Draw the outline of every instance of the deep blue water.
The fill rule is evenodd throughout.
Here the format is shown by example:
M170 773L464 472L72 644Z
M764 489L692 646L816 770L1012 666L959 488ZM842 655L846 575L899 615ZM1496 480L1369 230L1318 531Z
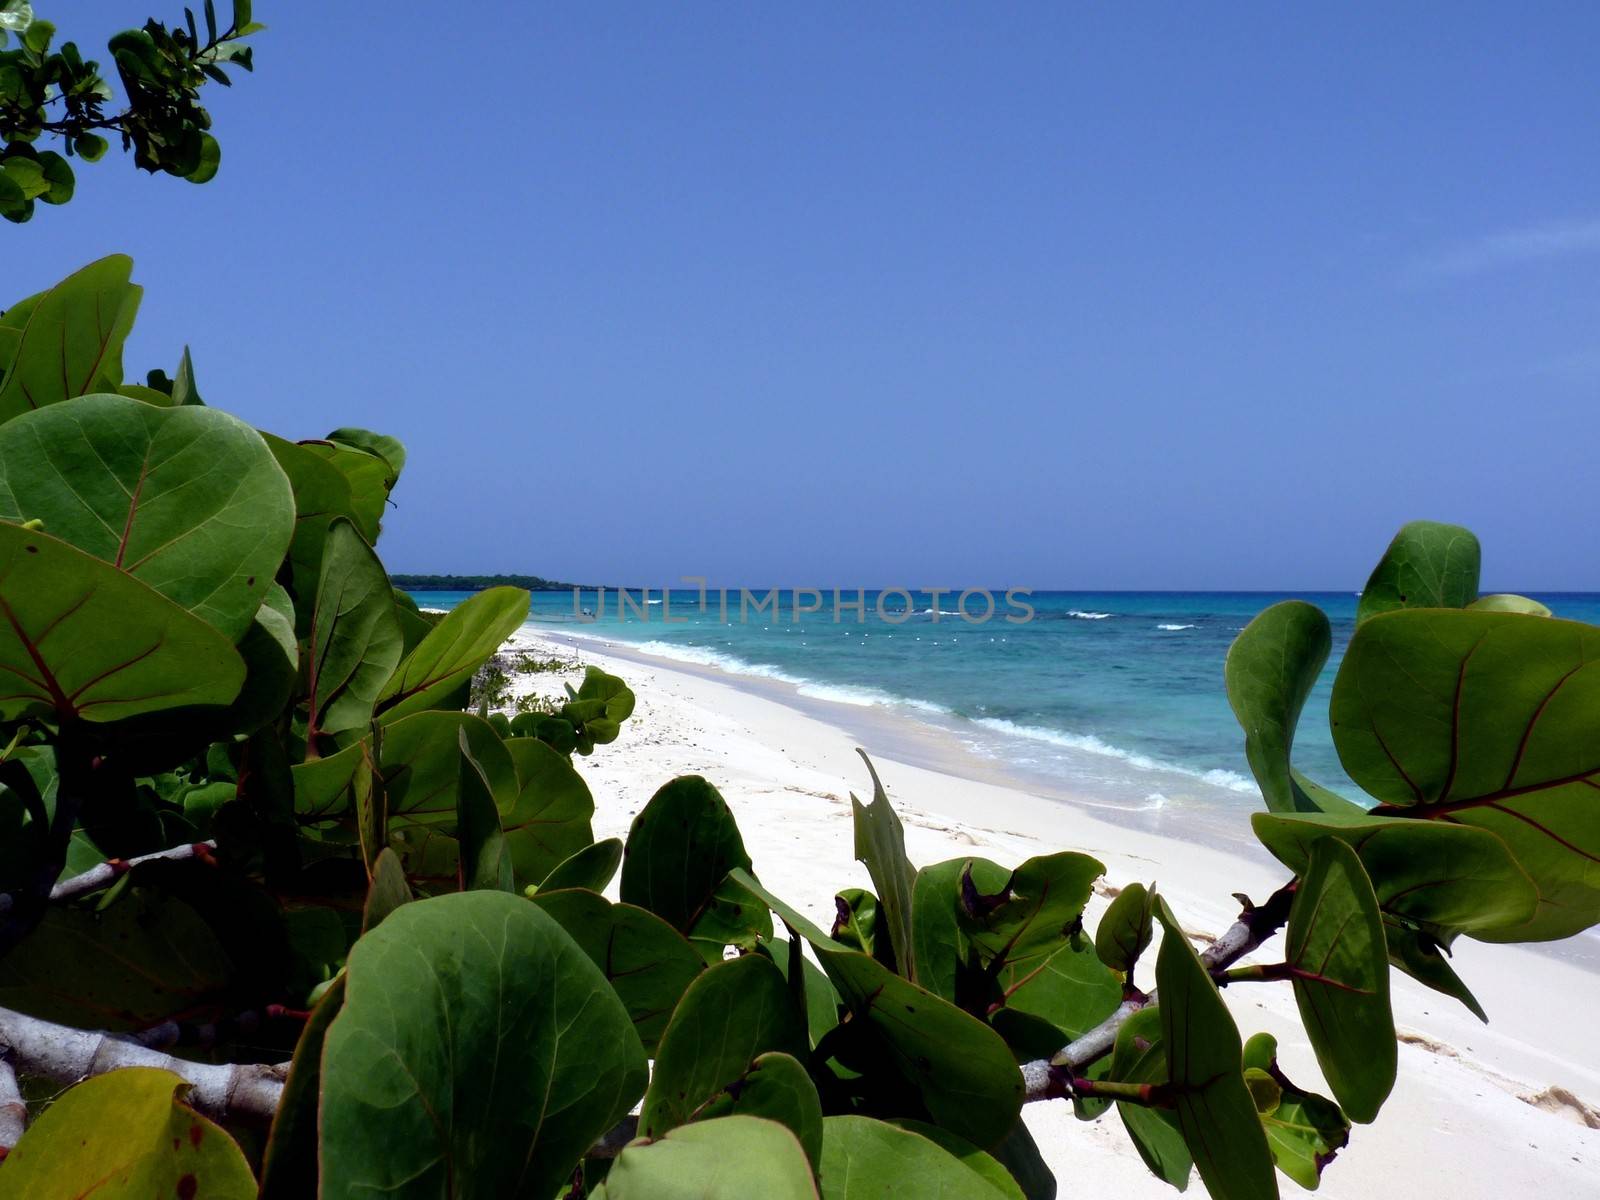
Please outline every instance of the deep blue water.
M1020 773L1129 809L1253 807L1258 801L1222 681L1227 647L1250 618L1273 602L1293 596L1316 603L1330 615L1335 649L1303 715L1295 749L1296 765L1319 781L1358 799L1359 793L1340 767L1325 721L1332 679L1354 624L1355 593L1032 593L1033 619L1011 624L1003 594L993 619L973 624L958 615L956 594L912 593L908 612L904 593L879 595L868 591L862 620L849 608L834 616L831 593L822 597L823 611L794 618L794 593L780 593L781 613L740 611L740 593L729 592L726 620L714 591L703 614L693 591L638 593L619 618L614 591L602 603L596 593L535 593L530 624L548 631L634 643L640 650L741 674L789 680L807 697L882 707L948 728L977 751ZM1600 623L1600 595L1540 595L1559 615ZM465 593L417 593L425 605L451 608ZM981 617L985 602L973 596L966 611Z

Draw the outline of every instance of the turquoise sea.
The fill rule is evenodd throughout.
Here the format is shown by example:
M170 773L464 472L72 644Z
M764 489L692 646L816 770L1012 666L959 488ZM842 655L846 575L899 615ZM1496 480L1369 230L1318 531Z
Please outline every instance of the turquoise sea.
M545 632L629 644L640 651L753 679L787 681L805 698L891 712L942 728L997 767L1042 789L1088 798L1131 814L1253 809L1259 802L1222 682L1228 645L1254 614L1290 596L1317 603L1331 618L1335 649L1301 720L1295 763L1314 778L1355 798L1360 795L1341 768L1325 720L1333 676L1354 624L1355 593L1034 592L1008 605L1003 592L995 593L996 615L982 624L962 618L956 593L864 593L864 612L833 607L833 593L799 594L800 607L821 603L821 611L795 616L796 593L779 592L779 612L740 610L740 591L727 592L727 613L713 590L702 612L697 591L634 591L619 616L615 592L535 592L530 625ZM1600 594L1539 594L1558 615L1600 623ZM467 593L419 592L419 603L444 609L460 602ZM970 595L966 613L982 617L986 601ZM1021 603L1032 607L1031 620L1007 621L1022 614ZM839 594L844 606L858 597L851 591Z

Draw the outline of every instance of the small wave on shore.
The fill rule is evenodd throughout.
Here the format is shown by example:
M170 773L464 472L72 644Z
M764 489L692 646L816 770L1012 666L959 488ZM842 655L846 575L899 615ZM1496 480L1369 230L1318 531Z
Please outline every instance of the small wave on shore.
M1170 631L1174 632L1194 629L1199 626L1192 624L1160 623L1155 628L1164 631Z
M1254 794L1258 788L1253 781L1235 772L1221 769L1198 769L1161 761L1146 755L1111 744L1091 734L1079 734L1019 724L1002 718L978 718L975 724L1009 735L1115 759L1141 770L1167 772L1196 779L1216 787L1243 794Z
M1066 615L1070 618L1082 620L1102 620L1111 618L1114 614L1103 612L1088 611L1073 609L1067 611Z

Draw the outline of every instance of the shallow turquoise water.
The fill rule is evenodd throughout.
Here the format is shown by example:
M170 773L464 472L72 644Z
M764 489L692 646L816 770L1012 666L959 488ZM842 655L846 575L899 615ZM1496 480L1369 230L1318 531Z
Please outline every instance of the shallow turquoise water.
M745 675L789 680L806 696L858 705L876 705L948 728L977 752L1014 771L1131 810L1252 807L1259 802L1223 686L1223 663L1229 644L1250 618L1273 602L1294 596L1320 605L1333 622L1334 651L1303 716L1294 757L1302 771L1348 795L1360 795L1339 765L1325 719L1333 675L1353 627L1356 599L1352 593L1034 593L1018 600L1033 607L1032 619L1014 624L1003 618L1021 613L996 594L997 614L983 624L962 619L955 594L883 593L866 592L864 614L845 607L835 615L831 593L822 596L823 611L794 617L794 593L779 594L780 613L741 611L739 592L729 593L726 620L715 592L702 613L695 591L635 593L620 616L612 593L535 593L530 625L566 634L627 642L652 653ZM1600 595L1541 595L1559 615L1600 622ZM425 605L452 608L466 593L417 593ZM986 601L969 596L966 612L981 617Z

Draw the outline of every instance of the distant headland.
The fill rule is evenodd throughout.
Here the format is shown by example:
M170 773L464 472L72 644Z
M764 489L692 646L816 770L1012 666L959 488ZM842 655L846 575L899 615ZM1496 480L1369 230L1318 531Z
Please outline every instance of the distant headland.
M593 585L582 585L546 579L538 576L514 574L472 575L394 574L390 576L393 585L407 591L478 591L497 586L513 586L535 591L569 591L575 588L593 591Z

